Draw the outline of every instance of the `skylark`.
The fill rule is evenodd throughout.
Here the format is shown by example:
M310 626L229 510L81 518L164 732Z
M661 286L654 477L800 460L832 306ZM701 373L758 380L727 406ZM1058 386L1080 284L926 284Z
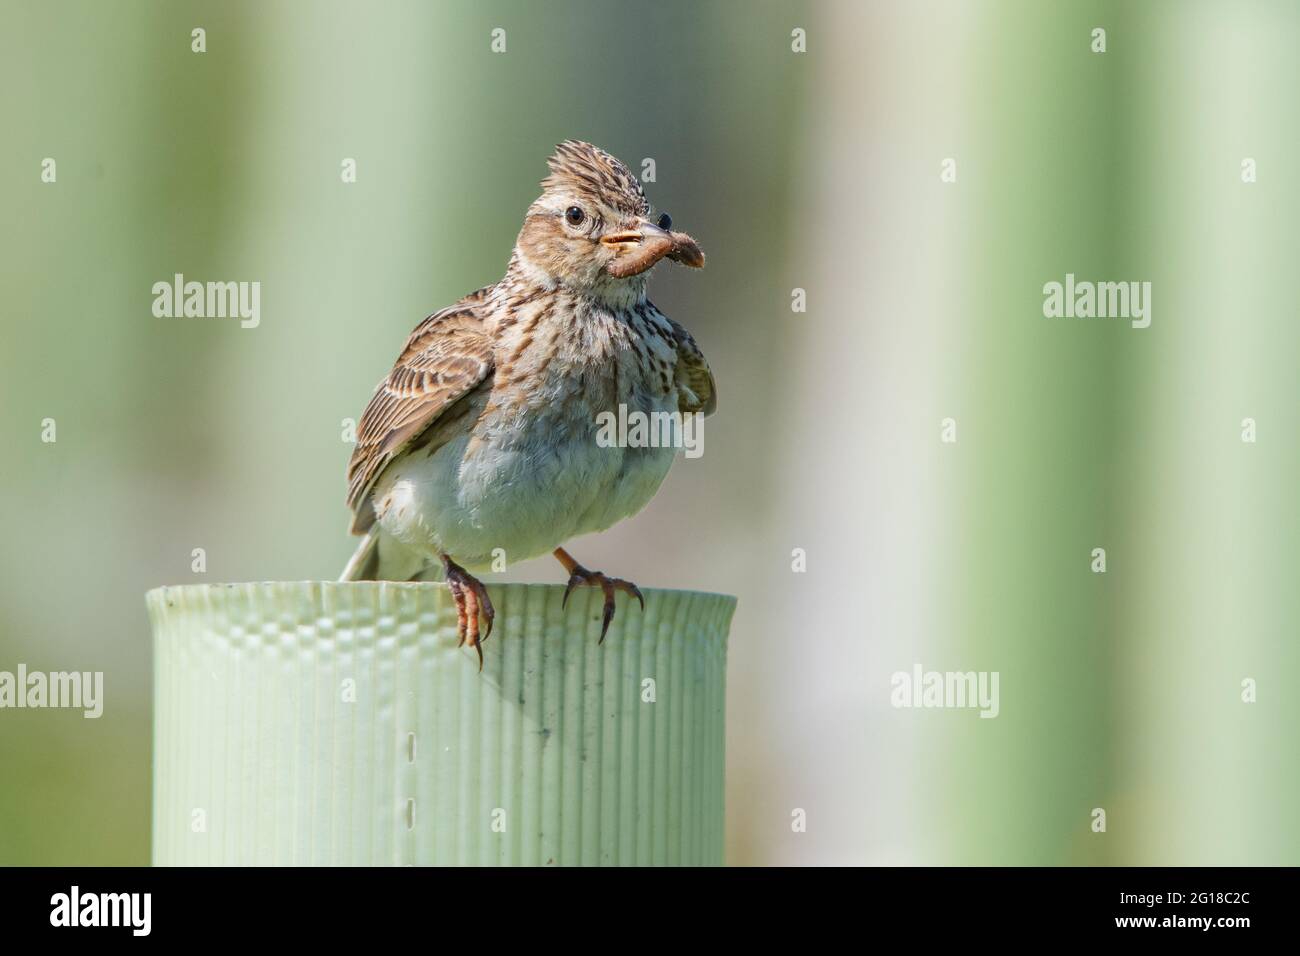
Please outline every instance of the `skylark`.
M363 414L348 471L352 532L365 536L343 573L343 580L409 580L439 564L457 606L460 641L477 649L481 669L480 615L490 635L494 612L484 585L466 570L489 567L498 548L513 562L551 551L569 574L565 600L577 585L599 586L605 594L601 641L613 619L616 590L642 599L635 584L584 568L560 546L570 537L603 530L641 510L656 493L674 457L673 447L601 447L596 439L601 412L710 414L717 403L712 373L691 335L645 297L649 270L665 258L699 269L705 257L694 239L674 229L667 213L654 218L639 183L623 162L589 143L567 141L550 157L541 195L528 209L503 279L424 319L411 333L392 370L377 388Z

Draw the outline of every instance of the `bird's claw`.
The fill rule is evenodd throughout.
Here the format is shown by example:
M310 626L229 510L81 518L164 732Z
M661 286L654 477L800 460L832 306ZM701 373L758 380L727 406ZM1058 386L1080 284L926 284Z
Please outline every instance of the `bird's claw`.
M478 579L448 558L444 558L445 578L457 610L458 647L468 644L477 651L480 672L483 667L483 654L480 644L491 635L495 612L486 588ZM479 614L486 620L486 628L480 637Z
M571 572L562 600L562 609L567 605L567 600L574 589L580 585L601 587L604 597L601 635L598 642L602 645L615 612L615 596L617 591L622 591L637 599L643 611L645 606L643 595L634 583L620 578L611 578L600 572L590 571L577 564Z

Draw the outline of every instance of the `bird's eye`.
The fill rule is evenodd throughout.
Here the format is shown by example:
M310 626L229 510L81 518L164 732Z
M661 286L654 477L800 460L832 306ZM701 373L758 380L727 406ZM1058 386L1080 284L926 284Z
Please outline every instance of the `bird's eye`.
M660 228L666 231L670 231L672 226L672 220L669 214L665 212L660 215L657 223Z
M582 223L585 218L585 213L582 208L575 206L571 206L566 210L565 215L566 221L570 224L576 226Z

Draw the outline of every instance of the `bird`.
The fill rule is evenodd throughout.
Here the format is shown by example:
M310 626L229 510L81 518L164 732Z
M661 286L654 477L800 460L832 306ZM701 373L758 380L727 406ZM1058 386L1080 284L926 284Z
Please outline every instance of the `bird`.
M598 442L601 415L629 413L707 416L717 409L715 377L691 334L647 299L647 278L665 259L695 269L704 267L704 251L664 213L655 216L638 179L621 160L591 143L567 139L549 158L540 196L528 207L502 278L425 317L410 333L390 372L377 386L356 426L356 440L347 469L351 532L362 537L340 580L407 580L442 575L456 605L458 645L474 648L483 667L482 642L490 636L495 613L486 588L472 572L490 567L497 554L515 562L552 552L568 575L563 604L577 586L600 587L604 597L600 644L614 616L616 592L645 603L635 583L583 567L562 545L573 536L602 531L640 511L656 494L674 458L675 448Z

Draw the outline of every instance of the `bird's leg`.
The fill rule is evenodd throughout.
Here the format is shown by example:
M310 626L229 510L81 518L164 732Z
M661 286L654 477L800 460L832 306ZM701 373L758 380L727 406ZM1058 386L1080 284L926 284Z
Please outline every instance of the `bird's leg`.
M557 548L553 553L570 575L562 603L562 607L566 605L570 593L579 585L599 586L604 594L604 604L601 636L598 643L602 644L615 611L615 592L621 590L637 599L644 611L644 599L636 585L623 579L611 578L600 572L592 572L583 567L562 548Z
M479 580L453 561L449 555L442 553L441 558L446 580L456 606L458 618L458 647L468 643L478 654L480 672L483 666L483 654L481 648L481 640L486 640L492 629L495 612L485 586ZM480 612L486 621L486 630L480 639L479 620Z

